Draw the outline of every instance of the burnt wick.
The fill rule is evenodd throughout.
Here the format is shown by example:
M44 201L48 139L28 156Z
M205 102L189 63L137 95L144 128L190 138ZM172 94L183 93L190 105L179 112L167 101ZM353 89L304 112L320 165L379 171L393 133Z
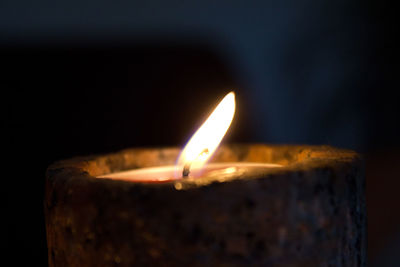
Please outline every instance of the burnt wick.
M191 161L185 164L183 168L182 175L183 178L187 178L189 176L190 172L190 170L192 163L195 160ZM196 158L196 159L201 156L208 154L209 152L208 148L205 148Z
M183 177L185 178L189 176L190 170L191 162L187 163L184 165L184 167L182 173L182 177Z

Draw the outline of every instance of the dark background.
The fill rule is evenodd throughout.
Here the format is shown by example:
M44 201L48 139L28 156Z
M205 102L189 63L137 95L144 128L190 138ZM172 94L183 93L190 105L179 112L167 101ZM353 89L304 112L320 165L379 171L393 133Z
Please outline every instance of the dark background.
M400 181L398 81L396 30L398 21L393 7L384 1L259 1L208 1L194 2L150 0L141 2L107 1L6 1L0 2L0 86L5 132L4 141L6 164L1 189L6 205L2 212L3 230L1 242L14 265L46 266L47 257L43 210L44 176L46 167L54 161L79 155L111 152L128 147L182 146L221 98L232 89L237 93L237 112L232 126L224 142L246 142L327 144L352 149L364 154L366 161L369 249L368 254L370 266L399 266L400 218L398 209Z

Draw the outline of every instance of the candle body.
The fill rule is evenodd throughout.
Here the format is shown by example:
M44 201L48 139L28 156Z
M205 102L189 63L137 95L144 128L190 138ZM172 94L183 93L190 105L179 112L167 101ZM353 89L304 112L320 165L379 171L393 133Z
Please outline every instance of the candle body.
M47 170L45 204L46 226L49 254L49 266L197 266L324 266L328 263L334 266L364 266L366 253L364 179L362 163L356 153L323 146L278 146L256 145L233 145L221 147L213 158L215 162L268 162L283 164L282 168L263 168L264 174L250 171L243 175L235 174L234 178L219 182L219 177L211 178L203 177L151 183L96 178L103 174L143 167L174 165L180 149L132 149L108 155L73 159L54 164Z

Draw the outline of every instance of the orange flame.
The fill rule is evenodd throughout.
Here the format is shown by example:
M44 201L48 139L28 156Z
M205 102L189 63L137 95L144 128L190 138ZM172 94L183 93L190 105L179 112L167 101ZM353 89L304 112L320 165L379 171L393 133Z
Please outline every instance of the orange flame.
M230 91L218 105L207 119L191 138L183 150L177 162L178 170L182 170L185 175L185 171L194 170L199 170L206 164L218 147L221 141L225 135L233 119L235 111L235 93Z

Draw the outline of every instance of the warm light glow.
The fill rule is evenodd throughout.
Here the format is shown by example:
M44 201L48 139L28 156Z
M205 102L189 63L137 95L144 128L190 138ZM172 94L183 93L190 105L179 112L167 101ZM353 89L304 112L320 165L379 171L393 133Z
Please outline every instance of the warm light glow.
M224 98L218 105L208 118L192 137L183 150L177 162L177 174L178 176L182 175L182 171L185 167L190 169L191 175L194 171L199 170L203 167L213 154L227 131L232 121L235 111L235 94L231 92L224 97Z

